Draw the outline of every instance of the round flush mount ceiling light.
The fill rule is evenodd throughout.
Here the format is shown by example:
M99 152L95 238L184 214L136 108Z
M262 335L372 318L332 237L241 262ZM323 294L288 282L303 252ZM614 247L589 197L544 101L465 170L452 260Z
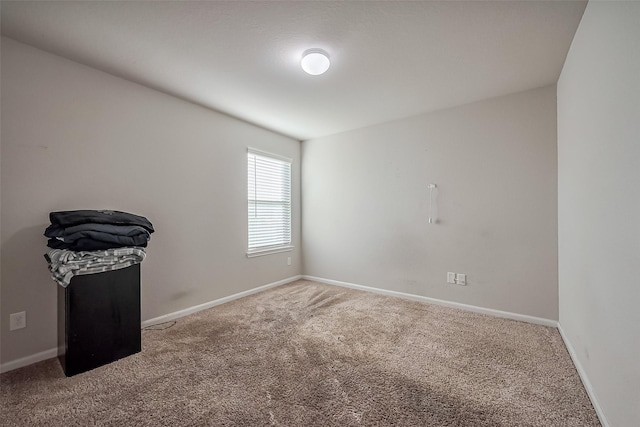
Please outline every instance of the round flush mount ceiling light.
M322 74L327 71L330 65L329 56L327 52L321 49L317 48L313 48L305 51L302 56L301 65L302 69L307 73L311 75L318 75Z

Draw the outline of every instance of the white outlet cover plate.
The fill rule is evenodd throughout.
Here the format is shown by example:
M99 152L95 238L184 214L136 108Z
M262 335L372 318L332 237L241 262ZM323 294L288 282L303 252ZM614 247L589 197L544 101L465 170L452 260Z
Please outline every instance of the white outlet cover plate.
M10 331L16 330L18 329L25 328L26 326L26 312L22 311L24 312L21 312L10 314Z
M454 284L456 283L456 273L450 272L448 272L447 275L447 283Z

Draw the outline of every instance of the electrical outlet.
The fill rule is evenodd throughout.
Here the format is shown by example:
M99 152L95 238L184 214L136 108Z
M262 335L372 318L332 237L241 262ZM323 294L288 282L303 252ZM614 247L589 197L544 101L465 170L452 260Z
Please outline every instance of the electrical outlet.
M456 273L450 272L448 272L447 275L447 283L451 284L455 284L456 282Z
M457 275L456 273L456 283L459 285L465 285L467 284L466 279L466 274L462 274L458 273Z
M10 331L16 330L18 329L25 328L26 326L26 311L10 314Z
M292 262L291 259L291 257L288 257L287 260L287 265L290 266Z

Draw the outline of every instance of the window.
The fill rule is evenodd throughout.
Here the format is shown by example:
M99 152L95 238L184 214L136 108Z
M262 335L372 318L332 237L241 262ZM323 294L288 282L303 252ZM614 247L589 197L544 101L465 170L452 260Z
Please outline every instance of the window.
M248 149L247 159L248 163L248 249L247 256L250 257L291 250L291 160L286 158L262 152L252 149Z

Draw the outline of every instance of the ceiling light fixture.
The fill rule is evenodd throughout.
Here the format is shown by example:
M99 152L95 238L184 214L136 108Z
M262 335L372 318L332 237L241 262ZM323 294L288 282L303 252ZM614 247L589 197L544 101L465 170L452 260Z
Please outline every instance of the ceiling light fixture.
M318 75L322 74L327 71L330 65L329 56L327 52L321 49L317 48L313 48L305 51L302 56L301 65L302 69L307 73L311 75Z

